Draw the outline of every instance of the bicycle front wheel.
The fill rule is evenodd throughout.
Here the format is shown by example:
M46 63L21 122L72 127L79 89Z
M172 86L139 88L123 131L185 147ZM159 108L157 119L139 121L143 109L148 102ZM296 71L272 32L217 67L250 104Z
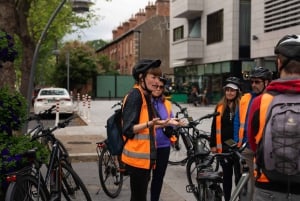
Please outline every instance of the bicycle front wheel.
M30 175L21 175L23 176L18 176L17 181L15 182L10 183L7 190L5 198L5 201L32 201L34 200L45 201L49 200L48 197L49 196L45 187L41 184L39 185L38 181L34 176Z
M64 201L64 200L85 201L92 201L92 200L88 191L86 187L79 176L77 174L66 162L61 162L62 174L62 193L63 195L61 200Z
M183 141L181 136L179 135L175 137L177 137L177 141L173 144L171 146L170 152L169 159L168 163L172 165L175 165L182 164L186 161L187 157L187 150L185 145Z
M117 156L112 156L107 148L108 147L103 147L103 149L99 157L99 176L100 182L104 192L110 197L112 198L116 198L120 193L122 188L123 182L123 175L119 170L119 162Z

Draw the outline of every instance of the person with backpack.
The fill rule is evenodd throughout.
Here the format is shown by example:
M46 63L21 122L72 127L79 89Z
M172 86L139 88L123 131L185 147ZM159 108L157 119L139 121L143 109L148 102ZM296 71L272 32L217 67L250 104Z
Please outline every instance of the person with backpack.
M247 120L249 112L249 109L254 99L261 94L262 94L271 81L272 79L272 72L266 68L260 67L254 67L250 72L249 77L251 85L252 91L244 94L241 98L234 120L234 139L238 144L239 148L243 143L247 142L247 127ZM243 190L243 195L242 193L240 199L244 201L250 201L252 200L254 185L254 177L250 177L248 184ZM253 172L253 160L254 154L249 146L241 153L245 159L250 172Z
M300 108L299 104L300 96L300 35L286 35L279 41L274 50L276 57L276 65L280 78L271 82L264 94L256 98L251 106L249 115L248 126L248 139L252 150L256 153L255 158L255 163L256 167L254 172L255 176L255 191L253 200L258 201L268 200L281 201L296 201L300 200L300 135Z
M156 165L155 170L154 168L152 172L151 191L151 196L150 194L151 201L159 201L160 195L162 189L163 181L168 164L170 149L171 142L172 140L176 141L176 137L173 134L173 126L183 125L183 122L177 120L172 117L174 117L172 111L172 105L171 101L167 100L164 95L164 91L167 80L163 76L158 83L156 90L152 91L152 102L154 109L156 113L156 116L163 120L169 119L168 124L164 126L155 126L156 134L157 157L156 161Z
M123 106L122 117L123 126L122 131L124 138L128 139L123 148L121 156L121 160L125 165L125 167L130 177L131 201L146 201L148 184L150 179L151 170L155 168L157 156L154 125L164 125L169 120L160 120L160 118L156 117L151 103L151 92L157 89L158 83L162 73L160 66L161 60L141 59L133 68L132 73L135 83L132 90L126 95L126 101Z
M233 138L233 121L234 117L240 98L240 83L239 78L235 77L230 77L225 80L224 91L225 95L222 98L217 105L215 110L221 114L213 118L211 129L211 137L210 142L211 152L216 153L225 153L229 151L229 147L224 142ZM229 201L231 196L233 171L235 174L235 183L237 183L240 177L240 164L231 158L226 158L226 160L222 160L221 164L223 172L223 189L225 201Z

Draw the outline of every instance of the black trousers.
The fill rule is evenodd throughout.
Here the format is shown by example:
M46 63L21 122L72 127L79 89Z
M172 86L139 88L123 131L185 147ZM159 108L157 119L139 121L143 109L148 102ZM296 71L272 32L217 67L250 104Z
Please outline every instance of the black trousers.
M235 175L235 184L237 184L241 176L240 167L239 162L229 158L230 159L225 159L221 161L221 165L223 170L223 189L225 201L229 201L231 196L232 187L232 183L233 171Z
M146 201L147 199L147 194L148 182L149 184L151 170L150 169L146 169L138 168L127 165L126 164L126 168L129 174L130 178L131 197L130 201Z
M170 147L166 147L162 148L158 148L157 150L157 154L156 167L153 171L151 186L151 201L159 201L159 199L163 183L163 181L165 174L167 168L170 151Z

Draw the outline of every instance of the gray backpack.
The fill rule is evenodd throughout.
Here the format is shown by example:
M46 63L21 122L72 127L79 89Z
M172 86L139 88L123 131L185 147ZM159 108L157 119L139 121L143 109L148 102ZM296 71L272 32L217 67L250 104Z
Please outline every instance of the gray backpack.
M289 182L300 183L300 94L279 94L275 95L268 109L265 129L263 135L258 151L263 158L261 158L262 165L262 169L270 181L291 183Z

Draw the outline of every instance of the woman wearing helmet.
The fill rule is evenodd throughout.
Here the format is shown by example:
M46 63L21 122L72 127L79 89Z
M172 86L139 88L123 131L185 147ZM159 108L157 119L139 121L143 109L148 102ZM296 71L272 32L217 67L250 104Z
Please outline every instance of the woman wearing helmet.
M121 158L130 177L131 201L146 201L147 189L151 171L155 166L156 158L157 152L156 154L155 136L154 125L164 125L167 121L161 120L155 116L151 101L151 92L157 88L160 77L162 73L160 68L161 60L142 59L133 67L132 74L135 80L135 84L132 90L128 94L125 101L122 114L123 126L122 130L123 134L128 140L124 146Z
M240 88L239 79L235 77L231 77L225 80L224 90L225 94L222 98L217 105L215 110L221 114L213 118L211 129L211 137L210 146L213 153L218 152L216 153L221 153L228 152L229 147L224 143L226 140L233 139L233 123L234 115L240 99ZM229 159L226 162L221 160L221 164L223 171L223 185L224 195L225 201L229 201L230 199L232 187L232 181L233 171L235 174L235 180L236 185L240 177L240 167L239 163L235 163L233 160Z

